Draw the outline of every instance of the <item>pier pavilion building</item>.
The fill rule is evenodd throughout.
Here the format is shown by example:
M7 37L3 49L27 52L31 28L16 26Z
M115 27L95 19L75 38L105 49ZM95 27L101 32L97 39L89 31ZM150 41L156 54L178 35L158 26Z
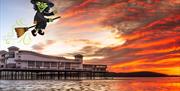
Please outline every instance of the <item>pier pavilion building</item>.
M107 65L99 65L87 64L83 64L83 55L80 54L74 55L74 59L64 58L66 57L61 57L46 55L30 51L22 50L21 50L17 47L13 46L8 48L8 51L3 51L5 50L0 51L0 68L8 68L29 69L47 69L53 70L51 69L60 70L81 70L98 71L103 71L105 72L107 68Z

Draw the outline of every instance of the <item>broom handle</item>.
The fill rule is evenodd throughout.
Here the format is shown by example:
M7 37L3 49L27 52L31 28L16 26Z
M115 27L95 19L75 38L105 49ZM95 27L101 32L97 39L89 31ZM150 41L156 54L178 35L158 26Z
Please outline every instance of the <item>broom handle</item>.
M60 16L56 17L51 20L55 20L61 18ZM30 29L37 26L35 25L29 27L26 29Z
M37 25L34 25L29 27L26 29L30 29L36 26Z
M61 16L60 16L53 18L53 20L55 20L61 18Z

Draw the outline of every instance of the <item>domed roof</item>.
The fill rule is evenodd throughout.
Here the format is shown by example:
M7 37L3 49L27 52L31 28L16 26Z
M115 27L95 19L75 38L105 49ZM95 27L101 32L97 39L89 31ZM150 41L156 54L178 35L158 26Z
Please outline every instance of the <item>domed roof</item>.
M80 54L76 54L75 57L82 57L84 56Z
M14 46L12 46L7 49L9 50L19 50L19 48Z

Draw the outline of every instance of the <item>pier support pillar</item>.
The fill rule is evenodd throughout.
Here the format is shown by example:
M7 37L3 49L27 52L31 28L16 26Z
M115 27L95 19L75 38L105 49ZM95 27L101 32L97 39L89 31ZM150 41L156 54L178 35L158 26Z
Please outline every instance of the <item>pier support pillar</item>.
M64 78L66 81L67 77L67 72L64 72Z
M0 81L1 79L1 70L0 72Z

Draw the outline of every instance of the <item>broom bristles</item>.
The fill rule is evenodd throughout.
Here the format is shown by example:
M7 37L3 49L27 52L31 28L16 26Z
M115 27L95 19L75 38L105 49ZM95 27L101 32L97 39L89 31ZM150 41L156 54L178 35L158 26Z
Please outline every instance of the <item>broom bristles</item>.
M28 29L23 27L18 27L20 28L15 28L16 33L18 38L22 36Z

